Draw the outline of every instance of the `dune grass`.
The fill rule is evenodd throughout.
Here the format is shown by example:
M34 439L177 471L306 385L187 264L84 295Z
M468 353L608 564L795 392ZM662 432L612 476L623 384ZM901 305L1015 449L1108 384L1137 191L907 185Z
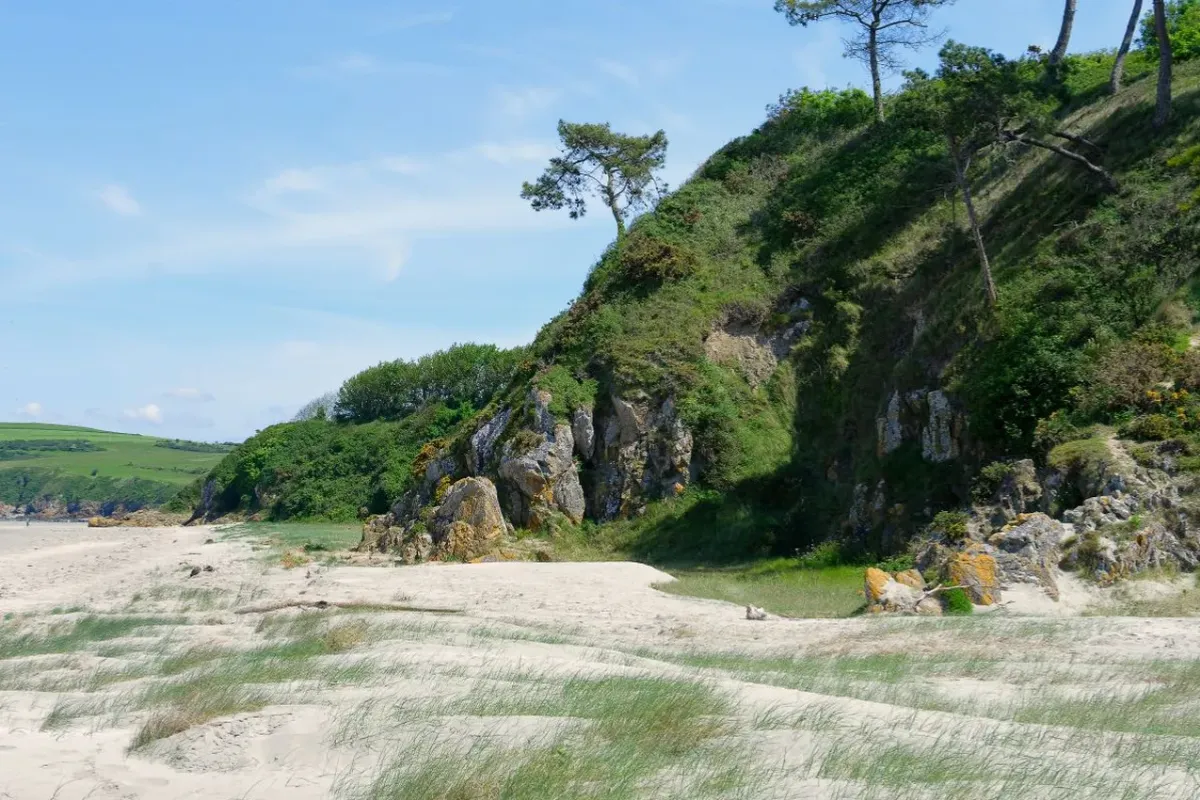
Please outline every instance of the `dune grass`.
M409 751L386 767L376 779L357 795L364 800L430 800L506 798L624 798L673 795L672 788L684 788L688 797L716 796L713 792L743 784L731 749L721 746L721 740L736 730L731 700L704 683L656 677L569 678L555 691L486 697L470 696L454 706L457 715L492 717L530 716L567 719L580 723L518 750L480 744L465 753L430 750L420 757Z
M89 615L78 619L55 624L40 632L25 631L13 624L0 627L0 660L39 655L68 653L80 651L95 643L128 637L141 628L173 626L187 624L185 618L157 616Z
M704 569L670 570L676 581L657 585L658 589L667 593L727 601L741 605L754 605L780 616L803 618L826 618L849 617L862 610L865 604L863 593L863 568L856 566L805 567L790 559L776 559L746 566Z

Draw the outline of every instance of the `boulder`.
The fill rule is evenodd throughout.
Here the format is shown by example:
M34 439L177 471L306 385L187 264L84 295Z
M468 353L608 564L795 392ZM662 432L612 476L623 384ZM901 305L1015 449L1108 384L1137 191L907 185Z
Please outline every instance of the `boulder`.
M1058 599L1059 591L1053 573L1063 557L1061 545L1071 528L1040 512L1019 515L1010 524L989 538L989 543L995 548L994 555L1000 580L1003 584L1028 583L1040 586L1052 599Z
M920 572L914 569L904 571L895 573L894 578L897 582L923 592L926 588L926 584Z
M976 605L992 605L1000 600L1000 590L998 580L996 559L985 545L972 544L962 551L951 554L945 565L946 581L950 586L963 586Z
M916 613L924 595L923 591L898 581L891 575L876 568L868 568L864 577L864 593L867 599L868 610L872 612Z
M436 556L468 560L486 555L505 534L506 527L494 484L488 478L463 478L451 486L434 514L428 530Z

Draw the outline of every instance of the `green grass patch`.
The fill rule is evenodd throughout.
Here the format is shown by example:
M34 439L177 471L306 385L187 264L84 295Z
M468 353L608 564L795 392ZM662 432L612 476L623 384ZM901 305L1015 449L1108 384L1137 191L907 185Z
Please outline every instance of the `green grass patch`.
M863 566L834 566L815 568L795 566L795 560L780 559L739 567L670 571L677 581L656 585L659 590L672 594L721 600L742 605L754 605L781 616L804 618L848 617L862 610L865 604L863 593Z

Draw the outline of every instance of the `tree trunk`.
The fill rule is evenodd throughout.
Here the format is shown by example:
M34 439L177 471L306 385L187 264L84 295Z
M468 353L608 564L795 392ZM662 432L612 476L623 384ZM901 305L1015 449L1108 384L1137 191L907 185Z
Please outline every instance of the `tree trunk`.
M1110 82L1110 92L1115 95L1120 89L1123 78L1124 64L1132 43L1141 15L1143 0L1135 0L1132 11L1122 43L1116 57Z
M957 183L963 197L969 223L980 259L983 281L988 304L993 306L997 301L997 291L993 278L990 264L966 174L966 170L969 166L969 159L964 159L960 153L957 139L950 138L949 147Z
M876 122L884 122L884 106L878 54L877 28L874 24L869 30L868 50L869 58L869 65L871 73Z
M1056 44L1050 54L1049 61L1051 67L1056 67L1061 63L1067 52L1074 22L1077 0L1066 0L1061 28Z
M605 200L614 218L617 229L617 238L618 244L624 239L626 231L625 225L615 190L613 174L610 172L606 174L607 180L607 184L605 190Z
M1154 118L1154 127L1158 129L1164 128L1170 119L1172 96L1172 50L1167 26L1165 0L1153 0L1156 32L1159 46L1159 68L1156 111Z

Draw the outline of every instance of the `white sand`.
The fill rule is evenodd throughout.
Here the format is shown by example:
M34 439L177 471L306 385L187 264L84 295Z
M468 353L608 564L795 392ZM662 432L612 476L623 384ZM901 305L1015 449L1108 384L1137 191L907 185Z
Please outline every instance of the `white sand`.
M461 615L391 614L386 618L410 626L403 637L372 645L360 656L395 672L382 686L354 686L307 694L297 691L260 712L217 719L130 756L126 751L139 719L84 718L61 730L41 731L42 721L60 698L56 692L0 691L0 799L155 798L328 798L339 781L360 782L371 775L396 741L416 741L417 731L381 733L367 722L388 709L382 697L432 698L469 692L480 677L507 667L566 675L648 671L681 675L688 668L643 656L647 650L809 655L965 652L998 653L1019 663L1039 658L1100 667L1117 660L1194 659L1200 657L1200 625L1190 619L1066 618L1049 622L1054 628L1026 639L1019 612L1077 613L1087 592L1071 586L1061 605L1048 605L1032 595L990 618L959 629L925 619L780 620L746 621L742 607L658 593L651 585L671 579L652 567L629 563L432 565L416 567L358 566L279 568L242 541L204 542L217 535L209 529L90 529L77 525L0 525L0 616L12 612L36 623L52 610L80 606L96 612L187 613L192 625L171 629L179 645L248 646L261 640L253 630L262 615L234 613L237 609L283 601L397 603L462 610ZM832 704L838 712L876 724L935 725L953 715L724 678L720 684L750 708L800 709ZM758 732L753 751L773 764L802 764L821 740L803 729ZM1009 682L930 679L927 685L966 703L1013 699L1021 689ZM222 607L190 610L179 599L145 600L163 586L173 590L206 587L225 591ZM774 797L823 797L847 790L827 781L801 777L789 768ZM355 708L366 709L359 742L332 741L336 722ZM512 745L563 721L509 719L504 737ZM461 745L479 734L471 720L459 720L440 732ZM103 658L74 656L77 669L94 669ZM215 571L186 578L189 565L211 565ZM987 624L1008 625L995 636L978 634ZM979 719L984 728L1010 724Z

